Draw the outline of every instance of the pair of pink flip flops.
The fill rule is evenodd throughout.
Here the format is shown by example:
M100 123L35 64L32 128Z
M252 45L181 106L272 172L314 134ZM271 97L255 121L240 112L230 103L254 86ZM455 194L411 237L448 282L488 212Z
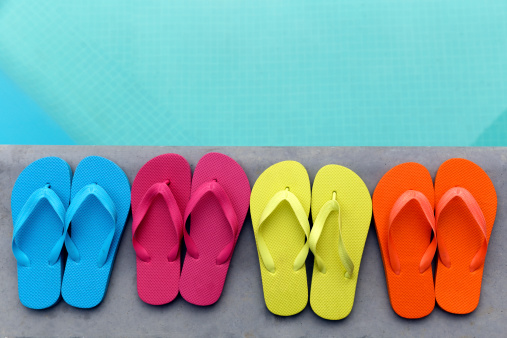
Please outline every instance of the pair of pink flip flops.
M137 287L139 296L144 302L155 305L166 304L175 299L179 291L185 300L193 304L202 306L214 304L219 298L222 292L233 251L249 207L250 187L246 174L239 164L229 157L219 153L208 153L197 163L192 179L190 165L182 156L175 154L166 154L155 157L146 163L137 174L133 183L131 196L133 220L132 231L132 239L137 258ZM180 264L181 242L183 237L187 251L182 269ZM185 224L190 215L190 235L186 229Z

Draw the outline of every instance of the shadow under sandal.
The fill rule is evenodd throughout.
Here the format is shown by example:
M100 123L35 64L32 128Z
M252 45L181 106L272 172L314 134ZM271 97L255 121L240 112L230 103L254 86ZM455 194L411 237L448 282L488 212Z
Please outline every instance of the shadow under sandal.
M24 169L17 179L11 195L11 208L14 227L12 242L12 249L17 262L18 286L19 299L24 306L34 309L42 309L47 308L57 303L60 298L60 294L62 278L62 264L61 253L64 243L64 220L70 197L70 186L71 170L68 164L60 158L54 157L46 157L32 163Z
M125 173L115 164L109 160L96 156L90 156L82 160L76 169L72 183L71 192L71 202L66 214L65 220L66 232L65 244L68 254L62 285L62 297L69 305L80 308L90 308L99 304L104 298L108 285L113 265L130 207L130 185Z

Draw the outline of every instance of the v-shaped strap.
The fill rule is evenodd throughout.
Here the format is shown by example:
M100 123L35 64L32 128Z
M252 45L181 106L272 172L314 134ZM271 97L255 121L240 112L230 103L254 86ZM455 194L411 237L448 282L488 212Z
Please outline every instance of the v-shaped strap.
M100 268L105 264L112 241L114 237L116 226L117 212L113 201L106 191L102 187L95 183L93 183L85 186L80 189L71 201L69 208L67 210L65 217L65 244L69 258L76 262L80 262L80 255L78 249L67 232L74 216L88 197L95 196L97 199L103 206L111 217L112 222L110 224L110 231L101 248L97 262L97 266Z
M310 234L310 227L307 214L306 213L298 198L287 189L274 194L272 198L268 202L261 215L257 229L257 245L263 264L269 272L274 273L275 271L275 266L274 261L270 253L262 234L261 228L265 221L283 201L287 201L291 207L305 233L306 238L309 238ZM296 271L302 268L305 262L309 249L309 243L306 241L296 258L293 264L293 270Z
M169 181L164 182L159 182L152 185L143 196L133 216L133 222L132 226L133 230L132 238L133 246L137 256L144 262L149 262L151 258L146 249L137 241L136 236L137 231L153 202L158 195L162 196L165 202L178 238L178 242L169 252L167 257L170 262L175 261L178 257L180 246L180 242L183 235L183 221L181 213L176 200L169 186Z
M17 242L19 233L21 229L30 216L34 213L36 207L44 198L48 201L55 212L58 216L62 224L62 235L54 245L50 253L48 261L50 265L54 265L59 259L64 242L64 229L65 207L56 193L50 189L50 184L45 184L47 185L34 191L27 200L20 211L14 223L14 228L12 242L12 251L18 263L23 266L28 267L30 266L30 260L26 254L19 247Z
M433 210L431 204L425 195L421 192L414 190L406 190L397 200L394 204L391 210L389 219L388 240L388 250L391 267L396 274L399 275L401 271L400 261L396 251L395 245L391 233L392 224L398 215L409 202L413 200L417 201L428 223L431 227L434 233L434 237L424 254L420 262L419 269L421 274L431 267L431 263L435 254L437 246L437 235Z
M321 208L314 223L308 240L310 248L313 252L318 269L322 273L326 273L326 267L322 259L317 252L317 244L327 219L333 210L338 213L338 226L339 230L338 249L339 258L346 271L345 276L347 278L351 278L354 269L354 265L346 249L343 241L341 221L341 211L340 206L336 198L336 192L333 192L332 199L326 202Z
M480 268L484 263L488 246L487 235L487 227L484 215L478 203L471 193L466 189L462 187L453 187L445 192L438 202L436 209L436 217L437 227L439 217L451 200L458 198L463 201L473 217L475 222L482 231L484 238L482 245L472 260L470 267L470 271L472 272ZM448 252L442 239L439 236L438 241L439 257L443 264L448 268L450 268L451 264L450 258Z
M198 203L207 193L212 193L218 201L231 228L233 237L231 241L225 246L216 258L216 264L220 265L223 264L229 260L233 252L238 231L238 219L236 213L228 195L221 185L215 180L204 183L197 188L191 196L190 200L186 207L183 225L186 224L187 219ZM199 252L194 242L188 233L185 226L183 226L184 239L188 254L195 259L199 259Z

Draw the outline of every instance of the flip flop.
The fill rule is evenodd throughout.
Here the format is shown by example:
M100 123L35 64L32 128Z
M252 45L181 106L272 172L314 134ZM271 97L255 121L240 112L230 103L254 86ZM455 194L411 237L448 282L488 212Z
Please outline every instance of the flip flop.
M360 177L350 169L337 165L326 165L318 171L313 184L311 205L313 224L309 239L309 246L315 256L310 296L310 303L313 310L320 317L331 320L342 319L349 315L353 306L360 265L365 243L372 217L372 201L367 187Z
M244 171L239 164L229 157L219 153L208 153L199 160L193 175L190 200L187 205L184 215L184 224L191 213L190 228L190 235L184 227L184 239L187 250L181 274L179 287L182 297L190 303L202 306L210 305L218 301L223 289L227 273L236 243L248 210L250 193L250 187L248 179Z
M309 244L304 240L310 236L310 227L308 219L311 199L310 182L307 171L300 163L293 161L285 161L273 165L268 168L259 176L253 188L250 203L252 220L259 258L265 303L270 312L282 316L289 316L299 313L305 308L308 301L308 289L305 262L309 249Z
M133 217L132 234L132 242L136 252L137 276L137 288L139 297L148 304L159 305L168 303L175 299L178 293L180 273L180 244L183 234L183 215L190 196L191 178L191 171L188 162L181 156L177 154L163 154L148 161L139 171L134 180L132 187L132 213Z
M66 213L65 220L66 235L65 244L68 254L62 285L62 297L69 305L80 308L90 308L99 304L105 296L118 246L123 232L130 207L130 185L125 173L114 163L104 158L96 156L91 156L83 159L76 168L71 187L71 203Z
M407 318L421 318L431 313L435 304L435 296L431 263L435 254L437 244L435 236L431 241L432 230L435 234L434 205L434 192L432 179L427 169L418 163L404 163L394 167L385 174L377 185L373 195L373 214L386 277L388 291L392 308L399 316Z
M493 183L484 170L469 160L454 158L443 163L437 172L435 184L436 215L439 257L436 272L435 288L436 300L440 307L446 311L457 314L464 314L472 312L479 304L484 263L495 218L497 206L497 197Z
M12 250L17 262L18 286L19 299L24 306L34 309L43 309L54 305L60 298L62 275L62 266L61 253L64 242L64 222L65 214L70 198L70 186L71 170L68 164L60 158L54 157L46 157L33 162L23 170L17 179L11 195L11 205L13 224Z

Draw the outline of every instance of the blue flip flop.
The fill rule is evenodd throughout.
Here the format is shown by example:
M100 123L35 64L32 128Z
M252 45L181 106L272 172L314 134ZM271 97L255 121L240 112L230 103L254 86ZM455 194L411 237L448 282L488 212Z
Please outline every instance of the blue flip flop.
M71 187L71 203L66 213L65 220L66 233L65 244L68 254L62 285L62 297L69 305L80 308L90 308L99 304L105 296L118 247L130 208L130 184L124 172L114 163L104 158L96 156L91 156L83 159L76 168Z
M68 164L60 158L54 157L46 157L33 162L23 170L17 179L11 194L11 209L14 228L13 230L12 249L17 262L18 284L19 299L24 306L34 309L43 309L52 306L59 300L62 280L62 266L61 253L64 242L64 223L65 213L68 207L70 198L71 170Z

